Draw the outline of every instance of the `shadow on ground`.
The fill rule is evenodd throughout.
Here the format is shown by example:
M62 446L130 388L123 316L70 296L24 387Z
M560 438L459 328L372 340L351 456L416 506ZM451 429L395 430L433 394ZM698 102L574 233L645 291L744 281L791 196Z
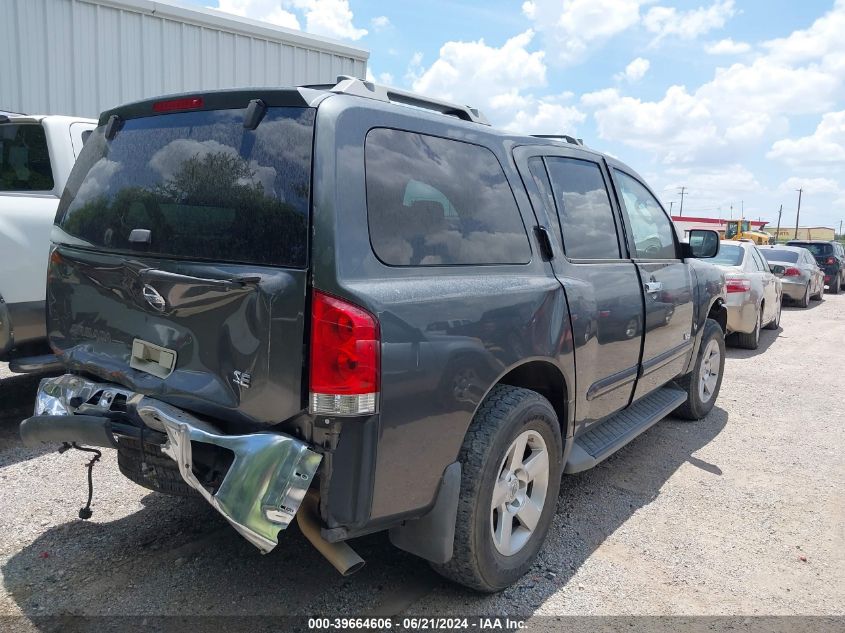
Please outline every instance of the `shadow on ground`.
M760 334L760 338L758 348L754 350L735 347L735 339L730 335L726 340L726 354L727 358L738 359L743 359L750 358L765 353L780 337L784 336L784 331L782 327L777 328L779 329L773 330L763 329Z
M150 494L142 499L143 508L119 519L103 523L74 520L47 530L8 560L1 570L6 592L37 627L38 616L131 614L160 615L397 615L422 599L426 603L441 596L458 605L468 614L492 614L494 599L447 583L432 573L425 562L391 547L384 533L351 542L367 562L365 569L350 578L342 579L308 543L294 526L283 533L279 547L263 557L203 501ZM564 479L554 523L537 565L519 582L504 592L512 613L528 617L544 600L564 586L598 546L642 507L653 501L672 474L687 462L713 477L722 475L718 464L709 464L692 455L716 437L727 424L728 414L717 406L706 419L694 423L668 418L591 471Z
M45 375L14 374L0 379L0 468L21 461L33 458L54 450L55 446L46 446L30 449L23 447L19 439L19 425L22 419L32 415L37 388L40 381Z

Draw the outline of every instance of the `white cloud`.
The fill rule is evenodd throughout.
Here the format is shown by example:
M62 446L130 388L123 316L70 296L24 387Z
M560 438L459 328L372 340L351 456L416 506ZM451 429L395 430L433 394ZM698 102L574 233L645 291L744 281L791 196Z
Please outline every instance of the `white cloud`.
M666 163L679 162L713 164L724 161L725 155L747 154L759 143L777 134L785 134L790 116L801 114L823 114L845 99L845 41L831 25L840 25L845 14L845 0L838 0L835 10L820 18L808 30L795 32L778 45L768 41L761 46L767 53L759 55L750 63L737 63L725 68L718 68L711 80L692 91L684 86L671 86L658 101L645 101L621 95L618 90L602 90L582 96L581 104L594 110L599 133L602 138L647 148ZM793 63L783 55L783 48L794 48L800 63ZM806 33L825 40L808 47Z
M356 28L353 23L353 13L350 8L348 0L290 0L293 6L303 11L306 19L306 32L343 39L357 40L366 35L368 30Z
M791 166L824 165L836 164L845 165L845 110L837 112L831 112L824 114L814 133L811 135L795 139L783 139L774 143L771 149L767 154L767 158L779 160Z
M687 11L679 11L673 7L652 7L643 18L643 23L647 30L657 35L654 42L658 42L664 38L672 36L687 40L694 39L712 30L722 28L725 24L735 13L734 0L718 0L711 5Z
M783 194L787 194L795 192L799 189L803 189L803 194L837 194L842 193L842 189L837 181L829 178L815 177L817 178L801 177L790 177L778 187L778 191Z
M280 26L300 30L300 24L295 14L282 8L281 0L218 0L218 10L236 15L265 21Z
M705 46L706 53L712 55L733 55L746 53L751 50L751 45L745 42L736 42L730 38L726 38L717 42L713 42Z
M562 0L528 0L522 4L523 14L532 22L534 30L542 34L546 47L554 61L569 66L580 61L611 38L637 24L640 19L640 7L650 0Z
M642 79L648 71L650 67L650 60L641 57L637 57L628 64L623 72L613 76L620 81L624 80L630 83L634 83Z
M341 39L357 40L366 35L368 30L355 27L353 21L354 17L347 0L218 0L218 10L237 15L265 21L282 26L295 29L301 29L299 18L294 11L300 12L305 20L305 30L310 33ZM387 19L381 16L375 20Z
M373 30L377 32L384 30L390 27L391 23L390 19L386 16L383 15L372 18L371 23Z
M528 50L535 33L529 30L507 40L501 47L490 46L482 40L471 42L448 42L441 47L438 59L426 68L422 64L422 55L415 54L409 66L408 77L415 91L480 108L494 124L504 128L527 133L575 133L575 127L585 119L585 115L571 102L573 94L569 93L541 97L536 97L532 91L546 87L545 52Z

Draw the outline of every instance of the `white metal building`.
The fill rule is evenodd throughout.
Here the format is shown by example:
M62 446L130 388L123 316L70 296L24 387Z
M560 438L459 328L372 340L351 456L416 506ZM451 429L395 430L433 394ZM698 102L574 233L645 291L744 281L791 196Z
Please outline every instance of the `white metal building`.
M38 114L59 114L90 117L119 104L170 93L251 86L282 86L333 82L340 73L364 78L369 52L342 43L253 20L232 16L210 9L189 8L170 2L143 0L0 0L0 110Z

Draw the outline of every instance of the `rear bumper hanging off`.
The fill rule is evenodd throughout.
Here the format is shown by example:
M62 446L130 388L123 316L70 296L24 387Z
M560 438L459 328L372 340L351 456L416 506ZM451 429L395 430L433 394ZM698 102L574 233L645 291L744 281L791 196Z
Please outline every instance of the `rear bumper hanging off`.
M131 430L140 430L140 420L149 428L167 435L161 451L174 459L185 482L200 493L243 536L264 553L271 551L278 543L278 533L287 527L293 519L321 461L321 455L310 450L304 442L284 434L267 432L233 435L224 434L212 424L170 405L112 384L91 382L72 374L42 380L37 394L35 415L21 423L21 436L25 444L30 446L43 442L70 442L109 447L114 445L113 434L137 436ZM207 488L196 478L192 458L192 441L210 444L230 450L235 458L216 491ZM117 410L126 411L126 422L114 420Z

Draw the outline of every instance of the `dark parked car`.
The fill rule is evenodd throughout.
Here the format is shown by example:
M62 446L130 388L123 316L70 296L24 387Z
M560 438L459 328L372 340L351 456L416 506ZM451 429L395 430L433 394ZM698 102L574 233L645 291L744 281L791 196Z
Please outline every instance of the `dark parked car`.
M831 294L838 294L841 288L845 287L845 250L839 242L833 241L811 240L789 240L786 245L801 247L810 251L815 258L819 266L824 272L824 282Z
M117 448L120 471L143 486L171 494L200 494L260 551L270 551L295 515L307 537L345 574L363 564L345 542L357 536L388 529L393 544L428 560L446 577L482 591L500 591L527 571L543 543L556 508L561 475L590 469L668 414L699 420L713 408L722 381L726 319L724 280L717 268L698 259L718 254L718 235L695 231L690 244L679 242L670 219L642 178L623 163L571 141L512 135L490 128L476 111L344 77L336 86L214 92L133 103L104 113L74 169L57 216L48 276L49 341L68 373L41 383L35 414L20 425L23 440Z

